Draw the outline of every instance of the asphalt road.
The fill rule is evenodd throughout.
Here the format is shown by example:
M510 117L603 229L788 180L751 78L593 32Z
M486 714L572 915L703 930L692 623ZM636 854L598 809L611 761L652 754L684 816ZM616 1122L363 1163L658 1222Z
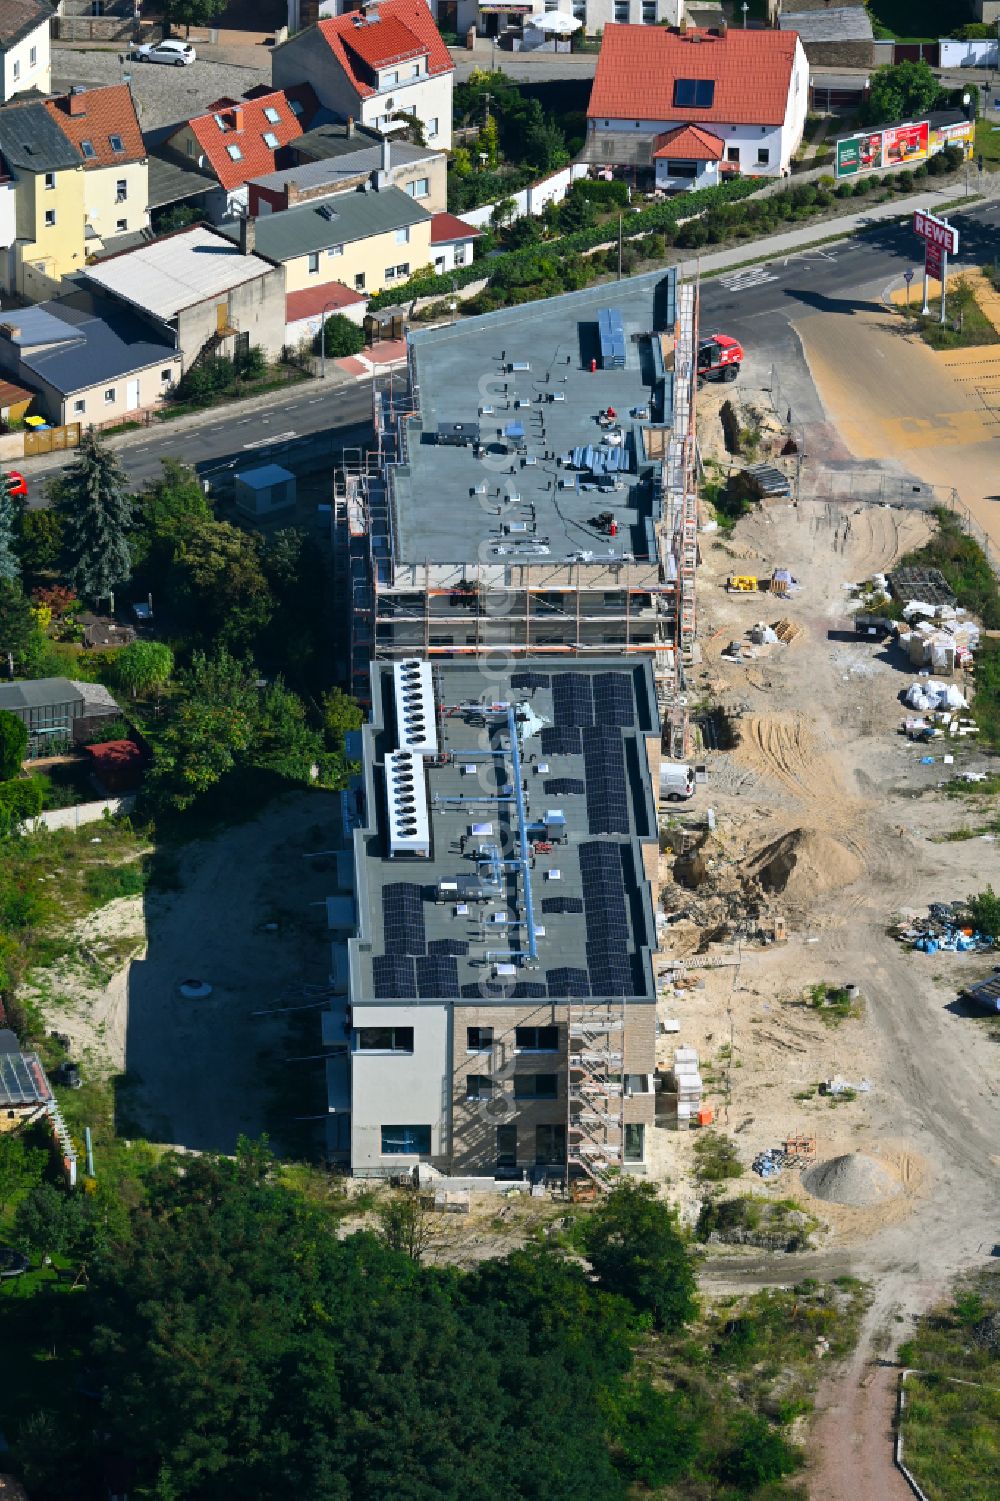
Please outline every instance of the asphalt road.
M862 305L876 303L883 288L900 277L907 266L918 266L918 243L907 224L881 223L855 238L713 276L702 283L701 324L703 331L720 330L735 336L752 352L775 363L794 398L798 420L823 420L791 322L805 310L849 316ZM249 412L239 406L220 408L215 419L200 427L163 426L148 429L118 447L119 457L136 488L159 476L161 459L172 457L194 466L201 478L224 482L227 472L254 455L261 463L272 459L298 472L337 457L341 450L370 442L370 384L323 386L308 381L270 399L265 410ZM984 202L948 216L961 232L961 253L952 270L995 259L1000 238L1000 202ZM41 481L62 469L28 461L24 466L34 505L45 504ZM755 247L748 245L745 254L752 259Z

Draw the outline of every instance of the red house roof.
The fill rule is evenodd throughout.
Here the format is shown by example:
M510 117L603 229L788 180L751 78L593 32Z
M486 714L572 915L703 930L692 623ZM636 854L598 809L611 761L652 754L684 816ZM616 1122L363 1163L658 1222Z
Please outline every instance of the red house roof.
M291 323L325 312L334 313L367 301L365 296L350 289L342 283L336 281L286 294L286 322Z
M779 125L784 122L798 37L796 32L731 28L722 36L691 28L684 34L662 28L625 24L606 27L588 110L588 118L764 125ZM677 92L677 81L711 81L714 85L710 103L695 105Z
M80 154L85 169L145 161L147 153L129 86L121 84L86 89L43 101L46 108L61 130ZM112 145L112 139L121 146L120 151Z
M435 245L467 240L480 236L482 231L450 213L442 212L431 216L431 244Z
M667 158L697 161L721 160L725 146L719 137L696 126L682 126L657 136L653 153L654 158Z
M209 165L222 186L229 191L240 186L252 178L277 169L281 150L308 129L318 108L318 100L309 85L297 85L249 99L222 98L216 101L208 112L192 119L189 125Z
M319 20L317 29L350 79L359 96L363 98L376 94L377 72L398 62L427 54L427 76L436 76L454 71L454 64L435 24L426 0L381 0L378 9L378 19L366 20L360 11Z

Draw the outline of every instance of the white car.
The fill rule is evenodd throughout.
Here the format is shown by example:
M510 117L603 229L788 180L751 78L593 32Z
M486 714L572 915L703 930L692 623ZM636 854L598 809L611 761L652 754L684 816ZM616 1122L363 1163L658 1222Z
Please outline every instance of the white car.
M187 42L177 39L165 39L157 43L147 43L136 49L136 56L141 62L180 66L186 66L194 63L196 56L195 48Z

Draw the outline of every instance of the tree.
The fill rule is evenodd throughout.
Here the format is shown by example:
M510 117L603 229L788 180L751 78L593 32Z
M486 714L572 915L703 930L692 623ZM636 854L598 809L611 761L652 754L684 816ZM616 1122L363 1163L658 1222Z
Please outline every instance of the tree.
M526 133L524 154L527 164L539 171L544 172L552 171L565 165L570 158L566 148L565 135L556 122L550 118L544 117L530 125Z
M247 758L248 764L284 777L292 781L309 782L321 756L322 740L319 732L308 726L304 704L279 680L261 690L256 708L253 737Z
M750 1413L739 1424L735 1445L724 1458L720 1467L721 1477L726 1483L740 1487L742 1494L756 1493L759 1487L787 1476L800 1467L802 1458L764 1418Z
M8 659L8 663L12 671L22 672L44 644L44 640L32 613L31 607L20 586L16 583L0 582L0 654Z
M46 1152L42 1149L31 1146L22 1133L7 1132L0 1135L0 1212L5 1211L15 1195L34 1189L40 1182L46 1161Z
M0 782L7 781L18 776L27 753L28 741L28 730L26 725L17 715L7 710L0 710Z
M600 1286L629 1300L640 1312L651 1314L656 1329L672 1331L689 1321L696 1311L695 1277L673 1210L658 1196L655 1184L626 1179L608 1194L586 1229L586 1251Z
M247 668L222 649L213 659L196 652L190 668L179 681L183 697L156 748L148 784L152 800L184 810L233 770L252 742L257 692Z
M171 602L182 625L195 643L221 647L230 652L245 653L253 651L258 637L272 617L274 601L263 570L263 543L259 536L224 522L190 516L177 539L177 548L170 580Z
M50 1184L42 1183L30 1191L17 1207L14 1222L14 1240L27 1252L36 1252L44 1264L46 1258L68 1255L74 1248L82 1224L81 1201L78 1197Z
M480 157L486 156L486 166L491 169L495 168L498 163L498 128L495 116L489 113L479 132L477 144Z
M58 511L50 506L44 509L32 510L21 508L17 528L16 544L24 574L35 577L56 568L63 551L63 525Z
M317 336L315 346L318 352L325 347L325 357L337 358L356 355L363 349L365 340L363 329L357 324L343 314L335 313L325 319L321 331Z
M10 479L0 471L0 581L10 583L15 582L20 576L20 564L18 554L15 548L15 536L19 509L11 493Z
M987 885L984 891L969 896L968 901L969 915L974 928L985 936L994 940L1000 937L1000 897L993 890L992 885Z
M433 1238L433 1232L429 1214L419 1195L414 1192L392 1192L378 1204L376 1211L385 1243L391 1250L405 1254L411 1261L420 1262Z
M73 465L63 481L59 508L65 530L65 550L68 561L67 577L75 589L95 600L108 599L116 585L128 582L132 567L128 533L133 521L134 510L125 475L115 455L91 428L83 436Z
M167 645L158 641L136 640L124 647L115 657L112 669L116 682L134 698L140 693L145 694L160 688L168 682L173 673L174 661L173 653Z
M875 69L871 76L868 102L864 108L868 124L891 123L920 118L935 105L942 91L928 63L921 59L919 62L904 62Z
M227 0L168 0L165 9L165 19L168 31L175 26L184 26L186 35L189 35L191 26L210 26L225 8Z

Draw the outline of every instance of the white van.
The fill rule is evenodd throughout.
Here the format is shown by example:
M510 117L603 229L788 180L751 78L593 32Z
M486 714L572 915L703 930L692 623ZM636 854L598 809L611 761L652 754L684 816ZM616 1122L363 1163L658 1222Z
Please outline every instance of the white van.
M695 767L680 763L661 761L660 767L659 790L661 801L679 801L691 798L695 792L696 782Z

